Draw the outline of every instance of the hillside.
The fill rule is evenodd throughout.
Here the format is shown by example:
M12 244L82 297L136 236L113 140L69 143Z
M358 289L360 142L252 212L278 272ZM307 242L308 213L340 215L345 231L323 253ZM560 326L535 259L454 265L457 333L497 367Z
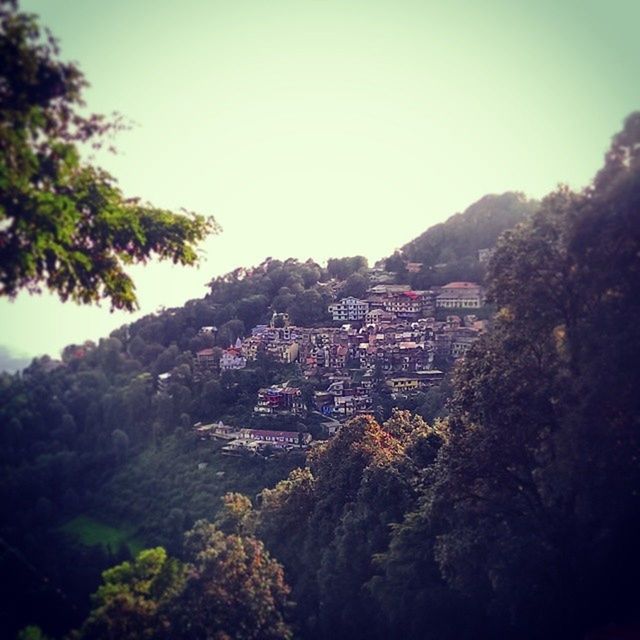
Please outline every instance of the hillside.
M0 533L21 555L5 557L2 567L22 582L21 590L5 585L13 611L6 624L17 629L37 600L40 621L57 633L86 613L88 594L96 588L101 570L145 543L179 548L180 534L200 517L216 518L225 491L243 491L251 495L285 477L295 458L249 462L221 457L210 445L195 441L190 429L194 422L220 420L242 426L254 424L253 408L259 388L292 380L309 400L319 383L302 378L300 367L261 356L240 371L199 371L197 352L211 348L215 358L258 325L270 321L274 312L287 314L293 324L305 327L335 326L327 312L329 303L345 295L364 296L370 283L370 271L364 257L333 258L324 266L308 261L267 259L255 267L239 269L211 281L210 290L203 298L189 301L184 306L155 313L115 330L107 339L65 347L60 360L40 358L18 374L0 376L1 451ZM393 399L383 386L372 394L372 408L381 418L388 417L394 405L415 410L430 419L441 413L449 391L446 385L406 398ZM306 429L319 436L318 417L311 413L303 419L279 417L268 428L295 430ZM72 605L61 608L55 590L43 589L30 568L16 559L25 556L65 594ZM78 552L86 561L70 570L68 558ZM159 388L159 375L171 374L167 386ZM216 327L213 333L202 331L203 327ZM197 463L206 463L205 470L197 470Z
M480 262L478 251L493 248L501 234L527 219L539 208L538 201L527 199L522 193L507 192L499 195L489 194L472 204L463 212L454 214L445 221L429 228L419 236L402 247L385 261L389 270L398 271L408 262L422 263L422 271L414 277L417 285L428 286L437 285L456 280L481 280L484 276L484 269Z

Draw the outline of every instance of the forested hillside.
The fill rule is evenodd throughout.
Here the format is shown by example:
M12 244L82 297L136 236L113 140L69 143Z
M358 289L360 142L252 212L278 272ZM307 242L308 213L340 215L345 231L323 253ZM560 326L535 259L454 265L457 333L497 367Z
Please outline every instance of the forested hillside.
M457 370L449 418L430 426L404 412L381 425L360 417L311 458L306 468L295 472L256 502L255 529L283 565L298 604L298 621L306 638L548 638L637 637L640 627L636 577L640 560L636 542L640 529L638 514L640 404L638 399L640 336L635 320L640 291L640 114L633 114L613 143L605 164L590 187L578 195L562 188L547 197L529 222L502 236L490 267L491 296L499 310L493 330L472 349Z
M528 199L521 193L508 192L500 195L489 194L469 206L464 212L453 215L444 222L431 227L418 237L402 247L386 261L387 268L396 271L401 271L407 262L421 263L421 271L411 276L412 282L415 288L422 288L458 280L483 281L485 270L479 255L479 251L492 249L503 232L513 228L531 216L537 209L539 205L538 201Z
M212 347L217 356L259 323L269 322L274 312L287 313L293 322L305 326L332 324L326 308L335 299L349 295L364 296L371 281L366 259L359 257L330 259L325 267L311 261L267 259L254 268L241 268L211 281L208 294L181 307L157 312L113 332L107 339L66 346L60 360L41 357L17 375L1 374L0 383L2 433L0 501L2 505L1 532L8 550L2 560L6 573L13 573L21 586L2 584L10 604L4 615L8 627L28 621L37 601L38 621L57 634L85 615L88 593L96 588L100 572L117 558L124 558L144 544L162 544L171 551L179 550L181 535L200 517L214 518L226 491L241 491L253 495L285 476L299 461L289 458L267 462L231 461L194 442L190 427L197 421L225 420L237 425L251 423L257 389L279 382L295 381L310 395L315 387L303 378L297 365L284 365L262 355L248 368L199 377L194 353ZM449 390L446 384L410 398L393 401L388 393L375 395L377 416L388 417L393 406L407 407L430 419L442 413ZM280 420L279 428L318 431L311 418L305 423ZM159 394L158 375L171 371L170 384ZM80 563L69 563L69 556L78 553L85 559ZM216 326L215 334L202 333L204 326ZM105 537L113 542L96 546Z
M0 377L1 456L0 465L3 627L15 631L32 622L54 637L105 638L450 638L583 638L611 624L631 634L640 627L637 584L639 519L640 333L636 320L640 298L640 114L633 114L613 141L604 166L588 189L576 194L562 187L535 206L510 193L501 197L509 224L528 212L523 223L501 235L488 267L489 296L498 311L491 329L456 366L447 415L429 422L407 411L356 417L305 455L225 459L216 445L197 441L190 427L198 420L248 421L258 388L301 376L297 366L260 357L250 368L198 377L192 354L203 347L222 349L276 312L287 312L302 324L323 323L329 301L367 288L370 274L362 257L335 259L327 265L274 260L215 279L207 296L125 326L97 344L73 345L64 350L62 362L41 358L19 374ZM489 229L474 242L452 241L448 255L457 260L499 232L489 215ZM489 199L454 220L480 226ZM90 544L91 532L101 526L113 530L113 545ZM159 394L157 375L171 371L168 387ZM433 255L434 262L447 256L444 238ZM215 324L216 334L202 334L201 327Z

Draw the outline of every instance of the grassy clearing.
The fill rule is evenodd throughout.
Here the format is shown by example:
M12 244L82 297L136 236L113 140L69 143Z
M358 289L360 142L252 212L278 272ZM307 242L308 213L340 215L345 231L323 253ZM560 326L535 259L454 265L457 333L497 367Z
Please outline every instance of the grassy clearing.
M143 541L136 537L137 530L131 525L119 526L113 526L87 515L82 515L74 518L61 526L60 530L73 536L82 544L86 546L93 546L98 545L115 554L122 544L126 545L133 556L137 555L144 547Z

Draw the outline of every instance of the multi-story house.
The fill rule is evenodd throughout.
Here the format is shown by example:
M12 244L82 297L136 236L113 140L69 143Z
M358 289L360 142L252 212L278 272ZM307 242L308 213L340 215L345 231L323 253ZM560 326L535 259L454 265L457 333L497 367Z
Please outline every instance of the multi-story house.
M369 296L384 296L398 294L407 291L411 290L411 286L408 284L380 284L370 288L367 292Z
M334 402L333 415L338 418L347 418L359 413L365 412L371 409L372 402L369 396L350 395L348 396L338 396L334 398Z
M256 429L240 429L240 437L277 447L281 447L289 445L307 445L312 439L311 434L303 432L280 431Z
M219 365L221 371L239 370L246 367L247 360L239 348L229 348L222 352Z
M329 305L328 309L334 321L339 322L351 322L364 320L366 314L369 309L369 303L351 296L341 299L339 302Z
M333 368L337 368L341 369L346 367L349 350L346 345L334 344L327 348L328 356L328 362L324 365Z
M274 385L270 387L261 389L258 392L257 402L254 408L254 412L259 415L266 415L289 414L300 415L305 412L305 408L300 389L296 387L290 387L282 385Z
M415 292L411 291L406 291L396 295L391 296L383 301L383 309L388 312L396 314L398 318L416 318L421 315L423 307L422 296Z
M206 348L199 351L195 354L196 358L196 369L197 373L201 373L209 371L214 371L218 369L218 363L215 357L215 352L213 348Z
M451 346L451 358L456 359L462 357L464 357L472 345L472 344L478 340L477 336L457 336L452 339Z
M277 340L266 344L264 348L265 352L277 361L284 364L289 364L297 361L299 352L299 344L293 341Z
M253 336L243 340L242 345L241 351L243 356L248 360L252 361L256 359L258 354L262 349L263 344L261 338Z
M393 313L388 312L381 308L376 308L369 311L365 316L365 324L370 325L376 326L385 323L389 324L395 321L398 317Z
M429 370L414 373L400 374L395 374L387 378L386 383L393 394L397 394L410 395L427 388L441 381L444 376L443 372L439 370Z
M484 293L482 287L476 283L468 282L452 282L442 287L441 287L436 299L436 306L443 308L478 308L484 305Z

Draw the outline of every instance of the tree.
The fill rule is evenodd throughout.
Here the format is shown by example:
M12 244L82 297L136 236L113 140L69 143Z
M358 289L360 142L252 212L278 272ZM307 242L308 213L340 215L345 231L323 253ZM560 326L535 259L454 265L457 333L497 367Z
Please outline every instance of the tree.
M169 613L173 629L173 637L201 639L216 637L227 637L239 640L284 640L292 637L291 631L284 618L284 614L289 605L288 598L289 588L285 583L282 567L269 556L262 543L254 538L235 535L225 535L208 522L200 520L185 537L185 548L190 562L185 587Z
M120 120L97 115L85 116L80 113L87 81L76 65L60 61L57 42L49 32L42 30L35 16L18 11L16 0L0 0L0 295L15 297L20 290L39 292L43 286L58 294L63 301L70 299L82 303L95 303L106 297L113 308L132 310L137 306L134 284L123 268L127 265L156 257L184 265L197 263L196 244L208 234L220 231L214 219L189 212L179 214L125 197L112 176L81 158L81 149L88 145L98 149L111 134L122 128Z
M19 632L18 636L18 640L47 640L48 636L44 635L42 631L39 627L30 625Z
M223 507L216 520L216 526L225 533L231 533L242 535L253 534L255 531L255 524L256 516L249 498L242 494L234 492L230 492L223 496Z
M113 448L119 461L125 460L129 447L129 438L127 434L120 429L116 429L111 433L112 439Z
M391 612L425 611L438 621L456 602L442 592L440 578L468 603L455 606L486 619L488 637L586 637L591 628L637 619L637 577L640 566L637 539L640 532L639 497L640 417L639 376L640 334L636 320L640 307L640 114L632 114L614 140L604 167L590 188L576 194L563 187L545 198L532 218L503 236L489 267L490 295L500 309L490 333L473 347L455 373L448 440L427 476L419 506L396 531L385 559L386 587L379 591ZM403 583L413 587L409 601L392 593ZM486 635L476 629L473 638Z
M365 296L369 285L368 278L361 273L357 272L350 275L341 289L339 295L340 298L352 296L352 297L361 298Z
M159 547L142 551L133 562L125 562L103 572L103 583L92 598L96 606L76 636L83 640L97 640L106 638L137 640L143 638L157 638L166 625L161 615L161 608L179 592L184 582L184 567L177 561L168 557L164 548Z
M359 271L366 271L368 266L368 262L366 258L362 256L352 256L354 257L336 258L329 258L327 265L327 270L330 276L340 280L345 280L351 275Z
M266 489L259 496L257 514L257 531L274 554L285 566L301 616L300 621L305 636L325 638L387 638L390 633L378 614L378 608L367 585L374 572L374 557L385 550L390 536L390 523L399 522L410 503L415 470L414 455L418 454L417 464L435 456L441 437L420 419L405 412L395 412L392 418L382 426L368 416L357 417L345 424L338 434L309 454L310 467L296 470L272 489Z

